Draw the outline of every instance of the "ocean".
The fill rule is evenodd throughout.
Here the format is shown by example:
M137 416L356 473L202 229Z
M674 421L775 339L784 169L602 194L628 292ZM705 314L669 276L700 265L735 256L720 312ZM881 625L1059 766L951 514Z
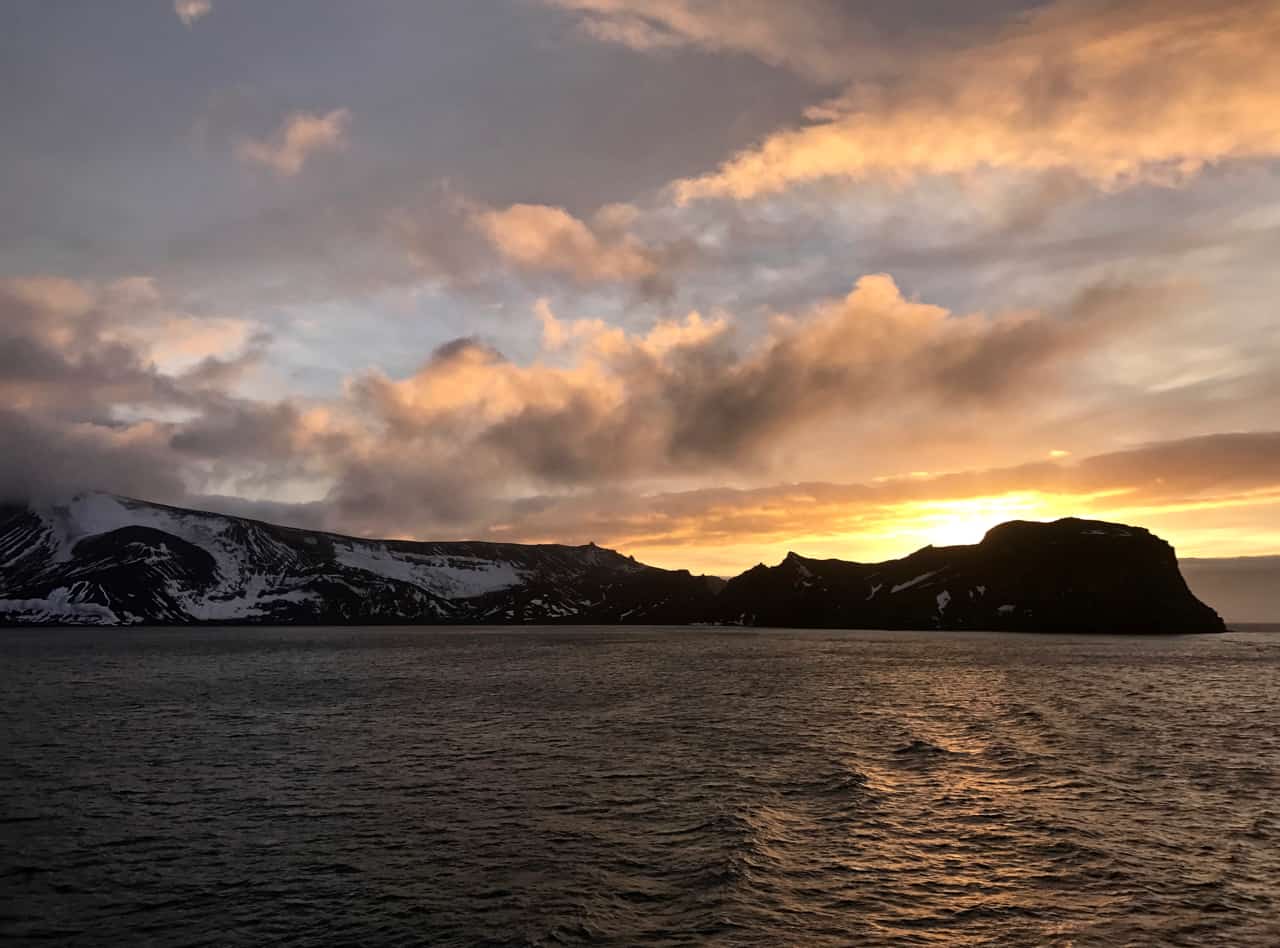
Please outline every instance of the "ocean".
M1280 626L1209 636L1161 638L658 628L205 628L108 630L0 629L0 937L13 944L120 945L1264 945L1280 945Z

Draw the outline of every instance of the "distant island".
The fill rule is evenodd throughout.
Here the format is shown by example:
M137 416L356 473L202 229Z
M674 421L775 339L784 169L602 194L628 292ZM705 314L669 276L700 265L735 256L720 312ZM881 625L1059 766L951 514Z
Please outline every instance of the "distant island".
M261 624L710 624L784 627L1161 634L1225 632L1222 619L1187 589L1171 545L1139 527L1071 518L1049 523L1014 521L995 527L976 545L925 548L903 558L873 565L790 554L776 566L759 565L730 580L650 567L599 546L368 540L88 492L61 504L0 507L0 625Z

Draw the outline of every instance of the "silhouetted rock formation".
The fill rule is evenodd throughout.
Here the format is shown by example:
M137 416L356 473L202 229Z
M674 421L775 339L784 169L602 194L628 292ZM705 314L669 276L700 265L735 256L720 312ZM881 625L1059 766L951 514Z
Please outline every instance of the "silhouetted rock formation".
M1143 529L1075 519L1050 524L1014 522L994 528L978 546L928 547L900 560L873 565L789 556L776 567L758 566L729 581L651 567L593 544L582 546L364 540L97 494L84 494L61 506L0 508L0 624L260 623L264 624L479 623L683 624L696 622L803 627L910 629L1003 629L1032 631L1159 633L1223 631L1220 617L1188 592L1170 546Z
M758 566L731 580L719 598L718 609L721 619L752 625L789 625L805 627L906 629L982 629L1051 632L1177 633L1225 631L1221 618L1191 594L1179 571L1173 547L1142 528L1070 518L1050 523L1015 521L994 527L977 546L927 547L902 559L876 564L810 559L790 554L777 567Z

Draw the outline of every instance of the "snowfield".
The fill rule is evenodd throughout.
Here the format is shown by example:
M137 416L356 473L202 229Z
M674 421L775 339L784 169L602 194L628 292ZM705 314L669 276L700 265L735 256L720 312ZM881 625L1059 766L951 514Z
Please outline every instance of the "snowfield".
M63 502L24 508L0 507L0 623L130 624L137 622L314 622L381 621L426 622L509 621L568 621L589 614L601 621L640 620L673 599L671 592L637 591L641 601L616 600L618 584L675 586L696 599L704 590L692 576L647 567L617 553L594 546L527 545L459 542L431 543L370 540L288 528L208 512L190 511L99 493L81 493Z

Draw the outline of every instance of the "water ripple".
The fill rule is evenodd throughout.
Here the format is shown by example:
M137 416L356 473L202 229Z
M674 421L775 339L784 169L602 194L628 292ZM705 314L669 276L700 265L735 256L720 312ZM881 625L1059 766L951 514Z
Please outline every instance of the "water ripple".
M1280 945L1280 636L1261 631L1191 639L1115 639L986 635L635 630L202 630L6 631L0 648L0 936L16 944L572 945Z

